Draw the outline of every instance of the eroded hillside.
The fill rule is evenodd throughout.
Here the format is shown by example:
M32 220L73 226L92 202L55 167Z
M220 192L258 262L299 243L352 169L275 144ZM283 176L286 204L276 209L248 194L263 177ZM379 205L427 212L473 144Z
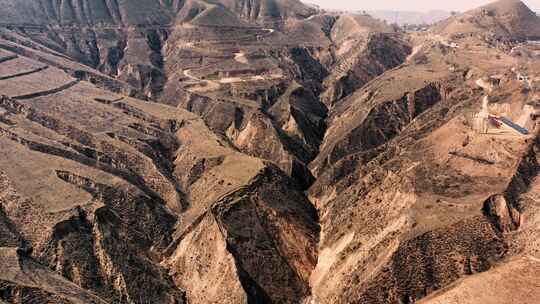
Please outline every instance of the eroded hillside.
M536 191L538 172L539 63L534 28L540 28L540 20L519 0L502 0L441 22L425 32L407 32L366 15L327 14L295 0L247 1L71 1L20 1L0 0L0 265L0 303L370 303L529 303L540 296L537 272L540 257L539 202Z

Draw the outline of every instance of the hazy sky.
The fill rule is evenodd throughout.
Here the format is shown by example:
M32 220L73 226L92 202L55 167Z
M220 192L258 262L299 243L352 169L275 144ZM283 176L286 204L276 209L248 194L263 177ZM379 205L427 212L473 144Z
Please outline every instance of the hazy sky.
M329 8L349 10L373 10L377 9L394 10L408 10L427 11L436 9L445 10L456 10L463 11L483 5L493 1L487 0L453 0L449 1L431 0L302 0L305 2L317 4L324 8ZM540 10L540 0L523 0L531 9Z

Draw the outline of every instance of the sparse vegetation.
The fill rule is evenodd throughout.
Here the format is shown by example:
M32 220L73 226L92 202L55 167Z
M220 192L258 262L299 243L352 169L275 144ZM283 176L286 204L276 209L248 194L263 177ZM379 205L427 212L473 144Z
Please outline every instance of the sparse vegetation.
M540 76L538 46L532 40L539 38L540 19L518 0L502 0L465 13L453 12L448 20L398 26L399 19L376 20L376 12L354 13L322 10L295 0L209 1L74 1L6 0L0 14L0 250L0 303L159 303L170 304L193 303L426 303L527 303L538 297L538 245L540 235L535 219L539 217L538 142L536 83Z

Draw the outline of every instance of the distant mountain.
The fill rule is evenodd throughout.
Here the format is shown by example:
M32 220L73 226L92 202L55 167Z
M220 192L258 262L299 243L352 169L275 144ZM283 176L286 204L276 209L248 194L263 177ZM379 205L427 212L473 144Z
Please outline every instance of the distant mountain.
M441 34L454 35L475 34L490 35L495 37L513 39L525 39L529 38L536 39L540 36L540 19L535 12L534 12L522 2L518 0L500 0L481 7L450 18L441 22L436 26L435 31Z
M368 11L365 12L374 17L388 22L389 23L397 23L398 25L415 24L432 24L443 20L451 16L451 13L447 11L436 10L427 12L409 11L376 10Z
M0 24L7 25L48 25L52 24L63 25L101 25L105 24L142 25L157 24L162 25L169 24L175 20L185 22L203 16L196 22L217 25L229 24L241 25L235 18L250 22L261 22L278 21L290 18L306 18L316 13L318 9L305 5L297 0L168 0L164 1L150 0L132 0L128 1L114 0L42 0L38 1L30 0L0 0Z
M0 23L4 24L47 25L45 24L74 25L121 24L137 25L135 24L164 24L170 22L173 17L173 13L171 5L164 5L158 1L150 0L115 1L99 0L64 0L60 1L50 0L35 1L33 0L0 0Z

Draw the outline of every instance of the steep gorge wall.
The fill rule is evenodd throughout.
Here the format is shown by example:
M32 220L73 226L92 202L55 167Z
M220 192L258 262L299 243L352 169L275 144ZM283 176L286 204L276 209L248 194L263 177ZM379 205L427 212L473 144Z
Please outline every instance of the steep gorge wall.
M371 80L380 75L386 71L398 66L404 62L407 56L412 51L411 47L396 34L376 33L378 34L370 34L366 39L367 41L357 43L349 53L337 59L337 61L330 70L331 74L324 82L325 89L321 96L321 100L329 107L332 107L335 103L344 98L363 86Z
M330 165L335 163L344 157L351 154L363 151L367 151L378 147L395 137L415 119L419 115L443 99L445 95L444 90L439 83L429 83L425 87L420 88L413 92L407 92L399 99L391 101L384 101L377 103L369 109L365 117L361 118L357 121L351 122L351 125L346 127L347 132L342 134L337 137L327 135L322 145L320 153L311 165L315 170L316 175L322 172ZM339 134L339 128L332 132ZM360 111L353 115L361 115ZM352 115L346 112L342 115ZM360 104L363 101L355 101Z

